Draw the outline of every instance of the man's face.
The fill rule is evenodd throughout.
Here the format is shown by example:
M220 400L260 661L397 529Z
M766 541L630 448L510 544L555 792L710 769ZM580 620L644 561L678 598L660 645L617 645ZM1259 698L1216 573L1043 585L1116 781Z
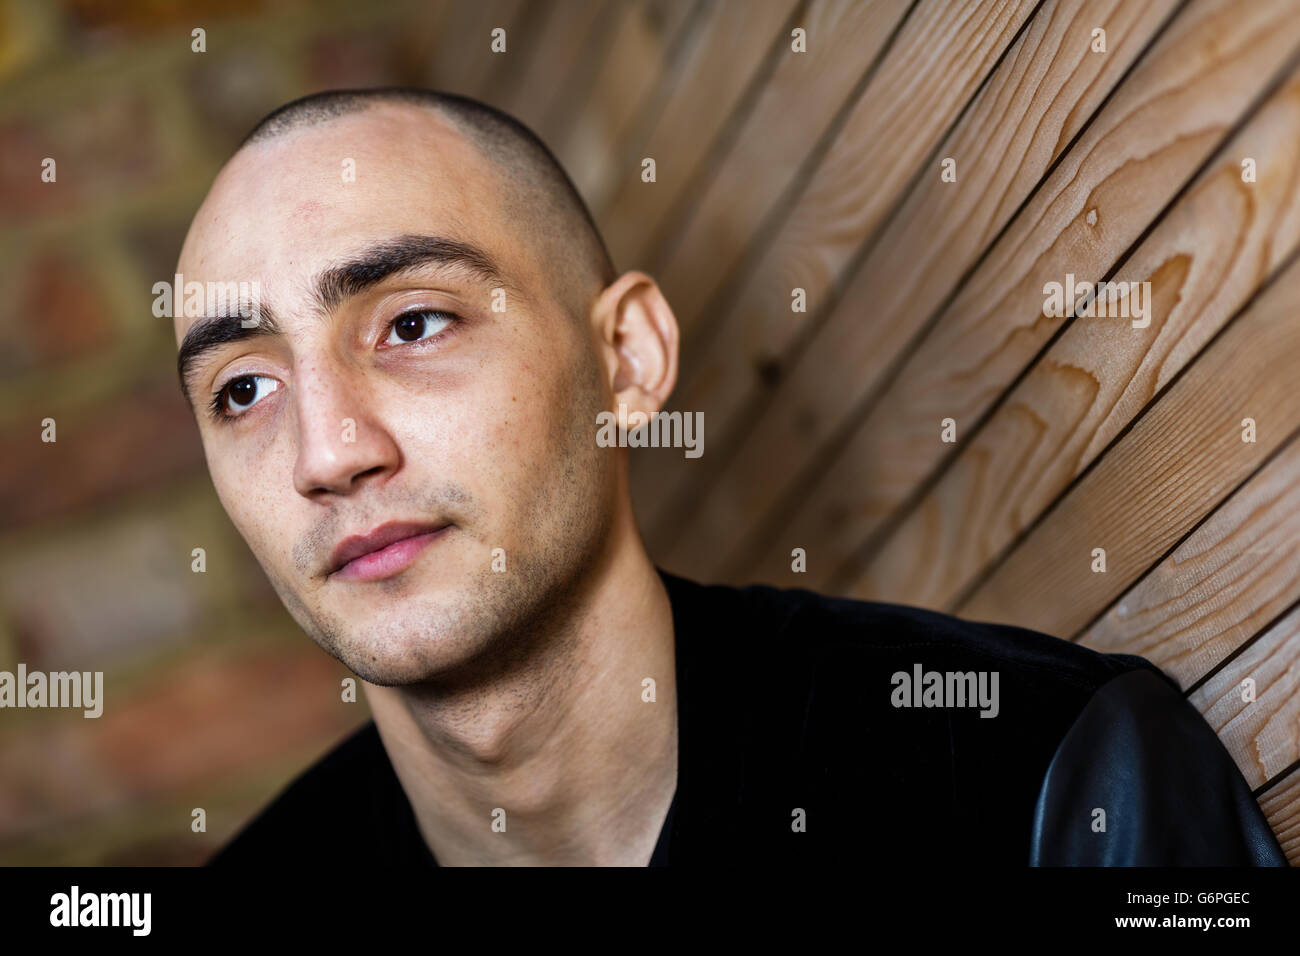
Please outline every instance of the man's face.
M596 414L611 404L588 317L567 315L548 279L554 265L519 228L497 168L444 120L414 107L382 106L251 145L227 164L192 224L177 267L186 282L257 282L260 300L282 332L225 342L198 357L190 389L216 494L296 621L323 647L371 683L399 684L446 675L504 647L580 579L606 546L616 491L615 451L595 445ZM464 267L428 262L374 279L383 269L355 267L359 261L393 259L393 241L405 237L442 237L485 250L503 274L505 312L493 311L495 282ZM333 555L344 538L371 533L389 522L412 522L427 534L337 569ZM201 319L183 314L177 289L176 341ZM222 410L233 417L214 422L207 406L223 387ZM335 280L322 302L320 278L332 270ZM348 159L355 165L354 182L341 175Z

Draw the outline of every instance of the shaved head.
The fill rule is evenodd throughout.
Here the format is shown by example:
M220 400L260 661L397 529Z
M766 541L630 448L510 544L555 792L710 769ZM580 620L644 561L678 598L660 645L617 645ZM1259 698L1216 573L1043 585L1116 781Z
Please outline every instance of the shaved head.
M461 97L407 90L329 92L290 103L261 121L218 174L191 224L176 265L188 307L173 314L182 385L193 406L217 497L293 617L318 644L373 685L474 686L527 660L552 661L577 607L618 561L642 554L628 492L626 451L598 441L598 416L623 407L647 415L661 408L676 375L676 322L653 280L636 270L616 276L585 206L560 166L530 131L506 115ZM252 323L200 295L193 311L189 290L232 283L257 291Z
M538 136L517 118L471 98L446 92L402 87L383 88L328 91L305 96L279 107L261 119L241 142L239 149L373 108L379 104L405 105L434 112L460 133L495 170L506 193L504 199L525 241L540 246L549 265L556 297L577 316L581 316L592 299L618 276L590 210L562 166Z

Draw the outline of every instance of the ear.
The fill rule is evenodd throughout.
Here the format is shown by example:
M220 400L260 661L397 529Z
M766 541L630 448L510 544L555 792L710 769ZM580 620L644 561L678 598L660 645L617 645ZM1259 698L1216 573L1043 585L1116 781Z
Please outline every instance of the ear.
M591 316L611 390L616 401L632 411L640 410L649 415L662 409L676 382L678 367L679 330L675 317L656 282L644 272L628 271L603 291L593 305Z

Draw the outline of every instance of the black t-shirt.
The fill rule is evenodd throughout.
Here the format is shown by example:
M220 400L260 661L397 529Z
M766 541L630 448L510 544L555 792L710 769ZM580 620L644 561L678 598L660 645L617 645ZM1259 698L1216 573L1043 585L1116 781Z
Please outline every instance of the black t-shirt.
M649 865L654 866L961 860L988 865L1286 865L1284 856L1240 773L1218 739L1166 675L1142 657L1099 653L1073 643L1012 626L975 623L912 607L825 597L805 590L703 586L661 571L673 609L678 705L679 759L677 789ZM368 722L295 780L211 860L212 865L333 864L342 850L354 864L436 866L373 723Z

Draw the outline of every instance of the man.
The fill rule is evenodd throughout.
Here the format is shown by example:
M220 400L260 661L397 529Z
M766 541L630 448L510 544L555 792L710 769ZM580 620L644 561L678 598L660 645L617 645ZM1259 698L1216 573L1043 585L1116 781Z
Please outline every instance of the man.
M952 854L985 863L1283 863L1283 857L1247 787L1216 737L1157 668L1138 657L1107 655L1019 628L968 623L927 611L764 588L703 587L657 570L644 549L630 505L625 449L596 441L598 416L620 406L650 416L664 406L676 379L678 336L673 312L649 275L615 271L585 205L544 145L513 119L466 98L409 89L324 93L288 104L261 121L220 173L188 232L177 268L189 283L248 283L258 300L216 315L177 315L178 363L219 498L294 618L317 643L362 678L374 719L304 774L214 859L218 864L333 863L344 846L350 861L426 865L631 865L929 859Z

